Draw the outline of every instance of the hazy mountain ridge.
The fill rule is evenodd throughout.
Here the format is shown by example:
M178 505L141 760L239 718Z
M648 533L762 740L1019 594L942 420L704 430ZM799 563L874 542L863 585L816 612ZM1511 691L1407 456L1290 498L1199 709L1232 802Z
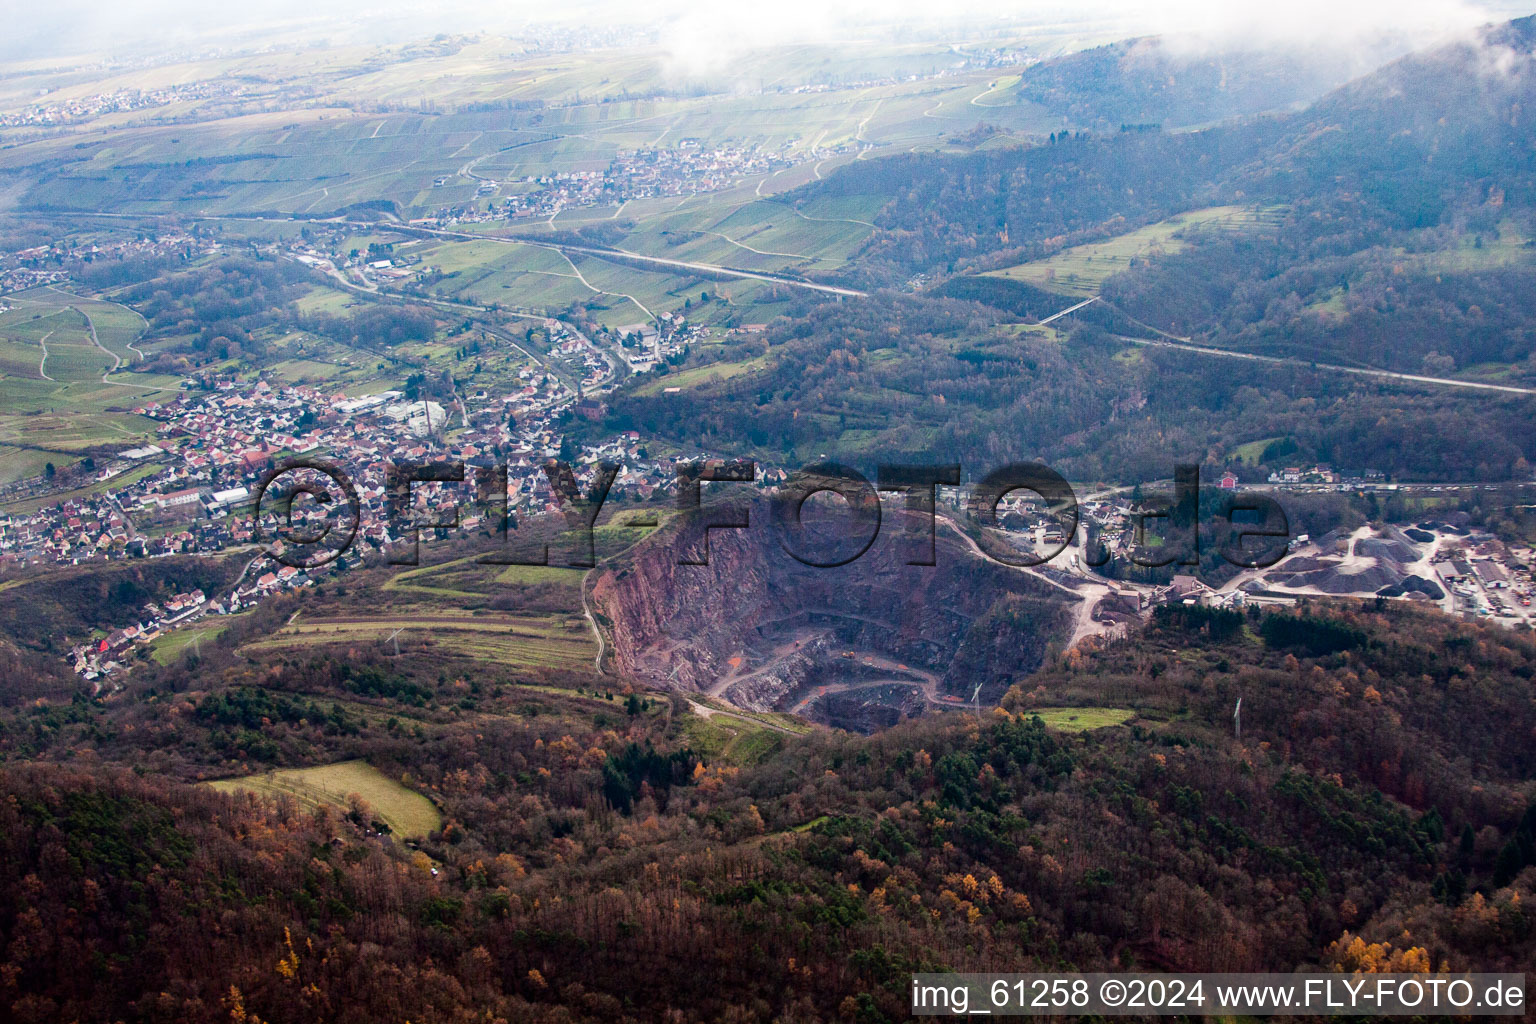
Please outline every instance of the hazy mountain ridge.
M1440 221L1455 202L1487 200L1490 188L1498 188L1500 201L1528 206L1536 201L1536 103L1536 16L1486 30L1475 43L1461 42L1405 57L1326 96L1295 118L1288 134L1249 177L1257 187L1298 195L1320 185L1336 192L1357 191L1376 200L1410 226L1425 227Z
M1023 72L1015 94L1022 100L1037 103L1071 123L1112 129L1122 124L1184 127L1296 107L1314 100L1352 78L1369 58L1347 50L1264 48L1219 50L1159 37L1147 37L1114 43L1033 65Z

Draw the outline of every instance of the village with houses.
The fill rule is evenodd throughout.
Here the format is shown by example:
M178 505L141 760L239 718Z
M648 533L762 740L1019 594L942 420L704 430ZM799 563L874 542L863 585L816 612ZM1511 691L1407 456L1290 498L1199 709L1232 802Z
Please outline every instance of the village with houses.
M53 100L45 99L16 112L0 113L0 128L55 128L111 115L146 110L196 101L239 99L248 91L244 86L226 82L208 80L147 89L125 88L83 96Z
M270 595L353 569L416 532L391 512L387 473L394 462L458 461L472 482L476 470L506 465L506 510L516 517L561 511L543 466L564 454L584 488L601 460L622 466L609 500L648 501L675 493L677 463L707 457L706 452L651 459L641 436L633 430L573 452L565 444L560 414L602 416L601 395L612 368L595 346L571 332L555 347L574 357L585 348L592 361L591 389L580 398L555 376L532 365L519 373L521 388L500 396L478 391L450 405L389 390L351 396L305 385L275 386L266 380L217 379L205 394L192 391L134 409L158 423L155 441L122 451L96 474L92 491L25 514L0 515L0 566L248 550L253 560L227 594L190 593L142 610L140 618L70 651L69 660L82 677L98 686L128 665L131 650L204 616L238 613ZM1001 528L1027 549L1063 552L1038 571L1071 586L1103 589L1094 614L1104 622L1125 622L1164 602L1240 608L1248 603L1285 604L1310 596L1385 597L1436 604L1447 612L1512 625L1532 626L1532 551L1512 551L1492 536L1470 531L1455 517L1410 527L1362 528L1319 538L1295 537L1280 562L1212 586L1190 574L1158 586L1106 580L1086 564L1090 537L1114 559L1134 554L1136 513L1125 493L1087 498L1073 543L1043 505L1014 494L999 506ZM309 571L263 557L283 528L319 527L333 513L318 503L295 503L280 524L281 501L265 501L258 521L253 505L261 481L293 456L335 464L356 486L360 508L356 545L338 560ZM479 528L491 510L476 504L467 485L416 485L407 521L426 524L455 509L461 529ZM784 469L759 466L759 488L784 480ZM1295 482L1301 486L1339 486L1311 471ZM649 345L654 334L637 326L624 337ZM958 510L962 499L957 489L940 498ZM1239 484L1230 472L1218 484L1229 491Z
M671 147L651 147L617 154L603 170L577 170L538 175L514 175L497 180L465 167L462 174L477 183L474 201L441 206L434 215L439 223L468 223L501 219L550 218L565 210L620 205L639 199L686 196L727 190L754 176L783 170L808 160L824 160L847 148L801 151L788 142L774 151L758 145L717 145L687 137ZM442 175L433 179L433 188L443 188L457 182L461 175Z
M220 243L181 232L168 232L134 238L104 238L87 241L58 240L52 243L11 250L0 248L0 292L17 292L36 287L68 283L95 262L165 259L171 257L186 259L215 254L221 247Z
M93 472L87 491L25 513L0 514L0 570L38 564L68 565L91 559L119 559L250 550L254 562L227 595L193 594L162 609L145 608L141 619L70 651L70 661L82 676L94 682L126 665L125 651L208 614L230 614L250 607L269 594L311 584L317 577L362 565L364 552L378 552L402 537L387 494L389 466L402 462L461 461L471 481L477 469L507 467L506 511L517 517L559 511L560 504L542 467L562 454L561 415L601 416L603 391L616 376L615 361L572 328L550 320L553 357L582 370L583 396L536 363L518 371L518 388L495 396L481 388L447 405L392 389L353 395L311 387L229 377L184 382L184 392L171 400L146 402L132 411L158 423L154 441L121 451ZM306 527L325 522L331 510L314 502L293 503L279 524L280 501L264 502L258 520L254 501L264 479L295 456L336 466L356 485L361 514L354 549L319 571L299 570L261 557L284 526ZM643 501L676 488L674 463L647 458L639 434L630 431L571 455L580 485L587 486L600 460L623 466L612 494ZM462 508L461 527L478 527L488 511L475 508L469 490L433 484L414 488L411 521L430 521L449 508ZM630 368L654 367L661 336L653 326L636 325L621 336Z
M572 447L566 440L567 419L603 420L606 394L628 376L662 372L718 333L669 310L627 325L576 324L532 309L505 306L475 328L480 339L527 357L509 376L449 391L401 387L336 388L289 382L265 371L194 373L174 398L144 402L130 411L155 423L154 439L84 463L89 477L9 483L2 497L36 508L0 514L0 570L45 564L249 551L253 560L226 594L192 592L142 609L139 618L72 648L68 659L81 676L99 687L132 665L132 655L165 634L207 616L238 613L273 595L355 568L405 538L390 505L387 474L391 463L455 461L474 471L506 465L506 513L530 517L561 510L543 467L554 458L570 462L584 488L602 461L622 466L611 493L619 501L665 500L676 489L676 465L719 453L674 453L655 458L642 435L628 430L594 445ZM1295 537L1278 565L1243 572L1216 585L1186 573L1156 585L1108 578L1088 560L1090 543L1123 564L1137 553L1136 512L1124 487L1084 500L1074 544L1046 509L1015 494L1001 505L1003 531L1021 548L1062 553L1035 571L1096 596L1094 615L1105 624L1128 622L1167 601L1223 607L1293 603L1308 596L1376 597L1434 604L1449 613L1520 627L1532 627L1532 552L1511 549L1454 519L1311 538ZM707 149L685 140L673 149L642 151L603 172L530 182L553 208L721 187L734 175L776 168L783 160L754 150ZM292 505L285 525L267 504L256 517L255 498L265 478L293 457L335 464L356 484L360 506L356 545L337 561L310 570L283 565L262 556L282 526L318 527L331 513L315 502ZM413 251L422 238L346 250L354 226L316 221L297 236L252 249L308 266L355 289L410 295L413 282L438 270ZM193 258L220 250L211 238L176 232L130 239L64 242L10 252L0 259L0 287L24 288L66 281L96 260ZM1246 489L1288 493L1446 491L1477 485L1399 484L1375 469L1338 469L1318 464L1282 467L1260 482L1227 470L1212 483L1224 492ZM488 513L464 488L437 484L414 488L412 520L426 523L455 508L461 528L480 527ZM784 468L759 465L759 488L784 480ZM763 334L766 323L727 327L726 336ZM661 395L681 391L661 378Z

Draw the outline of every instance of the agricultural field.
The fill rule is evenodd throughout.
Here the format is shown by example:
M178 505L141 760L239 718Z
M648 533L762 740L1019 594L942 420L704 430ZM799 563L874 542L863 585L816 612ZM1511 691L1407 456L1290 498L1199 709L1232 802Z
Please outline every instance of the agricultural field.
M105 382L114 387L136 389L118 395L122 398L154 390L170 382L163 378L131 377L118 371L128 369L145 357L137 342L148 326L141 315L122 304L76 295L55 285L6 296L6 303L14 307L0 315L0 371L4 378L58 384Z
M1195 210L1101 241L1072 247L1048 258L988 272L982 275L1020 281L1059 294L1086 298L1097 294L1107 278L1128 268L1133 260L1180 252L1186 244L1179 234L1189 229L1253 230L1274 221L1276 211L1237 206L1223 206Z
M397 204L407 216L421 216L443 205L473 201L481 177L501 182L498 196L519 190L525 177L603 169L618 153L691 139L707 144L755 143L801 162L745 183L755 199L820 177L861 150L945 149L984 118L1005 134L1044 131L1056 126L1042 110L1020 103L990 104L999 79L985 70L924 79L954 63L948 48L928 46L860 46L856 55L814 46L767 50L760 56L759 93L735 95L721 83L701 96L695 83L681 93L665 52L644 49L574 55L522 55L488 38L447 55L414 59L396 52L341 48L316 53L317 68L267 56L190 62L182 71L201 77L254 74L275 86L300 75L318 97L301 110L226 114L213 110L176 125L137 125L130 134L108 116L63 139L32 139L0 155L0 169L50 166L55 172L33 183L25 199L66 209L211 215L264 211L315 214L382 199ZM800 82L821 81L835 65L838 75L892 76L890 84L803 92L791 91ZM159 81L166 69L143 69L105 82ZM38 76L39 87L58 88L61 99L80 84ZM731 77L754 74L749 68L731 67ZM516 109L524 100L536 100L539 108Z
M50 462L59 470L79 460L80 452L102 446L127 446L153 436L154 422L130 413L131 406L176 391L179 377L121 372L144 357L137 344L145 323L137 313L119 304L84 298L52 287L6 297L13 309L0 315L0 484L36 475Z
M535 243L504 238L484 241L440 241L414 251L431 270L441 270L445 276L433 285L434 291L458 301L487 306L495 304L551 314L576 306L603 326L618 327L650 320L661 312L686 312L691 321L706 325L736 318L757 321L770 320L785 302L778 285L746 279L710 280L685 269L645 266L586 253L566 253ZM631 250L668 259L694 258L697 254L670 252L663 241ZM769 266L754 266L752 260L734 259L725 264L743 269L778 270L783 260L768 260ZM695 302L707 290L723 301L700 306ZM712 252L705 255L730 258L730 252Z
M845 265L873 230L871 223L856 219L807 214L786 203L751 198L734 209L696 200L678 205L673 211L641 219L622 244L625 248L648 255L769 272L835 270Z
M304 808L333 807L344 813L349 812L352 795L356 795L366 803L375 818L388 826L391 834L406 839L423 839L442 826L442 818L430 800L378 771L365 762L353 760L318 767L272 771L256 775L208 782L209 787L226 793L247 792L270 798L290 798Z
M339 316L362 303L355 295L337 288L325 287L316 287L307 295L298 300L297 306L301 313L307 314L322 313Z
M276 330L263 329L254 336L267 343L269 352L262 362L280 382L293 384L307 383L331 390L354 392L362 386L381 379L380 357L371 352L350 347L319 336L303 332L283 334ZM387 374L383 375L384 386L398 386L398 377ZM409 351L407 346L398 346L401 353Z
M559 566L515 565L503 566L479 562L480 556L468 556L446 562L394 573L382 586L385 591L397 591L404 595L432 595L439 598L483 598L509 587L551 586L571 588L573 598L582 578L579 571Z
M456 614L453 609L437 609L419 614L387 614L377 617L304 618L288 624L270 636L246 644L241 650L256 653L336 645L364 646L383 651L398 643L401 649L440 657L492 662L516 669L577 668L590 664L597 651L591 633L578 608L573 615L524 616Z
M549 541L550 565L499 564L482 562L480 554L459 557L437 563L393 572L381 585L382 591L394 593L402 601L417 597L434 601L434 608L442 607L443 599L469 599L475 602L530 589L566 591L561 597L570 613L580 615L579 589L584 573L563 563L569 538L559 536ZM593 549L599 562L614 557L650 535L667 518L668 512L630 508L615 512L592 530Z
M59 383L98 380L114 367L113 355L92 343L87 320L78 308L17 300L17 308L0 317L0 371L11 377Z

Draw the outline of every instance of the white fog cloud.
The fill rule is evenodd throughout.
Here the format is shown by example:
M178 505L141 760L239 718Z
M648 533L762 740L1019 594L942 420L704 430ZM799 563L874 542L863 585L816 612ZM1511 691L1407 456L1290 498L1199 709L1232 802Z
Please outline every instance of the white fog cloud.
M43 5L0 0L6 31L0 38L0 55L10 60L101 50L178 49L213 41L226 46L279 33L282 39L404 40L444 31L505 31L530 24L645 25L657 27L680 72L719 73L742 53L767 46L834 42L873 28L902 25L934 31L955 30L957 25L1092 26L1096 33L1177 35L1195 46L1345 46L1387 38L1425 40L1531 11L1536 0L1281 0L1263 3L1223 0L965 0L938 5L929 0L651 0L580 0L556 6L534 0L446 0L339 0L318 4L297 0L268 0L240 5L212 4L202 0L65 0Z

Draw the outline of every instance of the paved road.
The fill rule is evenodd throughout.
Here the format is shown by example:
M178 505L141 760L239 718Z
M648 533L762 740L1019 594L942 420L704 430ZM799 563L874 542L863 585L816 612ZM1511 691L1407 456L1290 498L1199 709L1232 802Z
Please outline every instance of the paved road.
M1415 383L1523 395L1536 395L1536 388L1494 384L1485 382L1435 377L1368 368L1352 367L1311 361L1298 358L1270 356L1199 345L1193 343L1161 339L1139 339L1121 336L1120 340L1140 346L1167 348L1214 356L1277 364L1299 366L1314 369Z
M775 274L712 264L668 259L617 248L586 246L522 237L506 237L426 227L403 222L352 221L341 218L297 218L289 216L262 216L258 214L239 216L200 214L191 219L207 221L245 221L258 220L291 223L319 223L340 224L372 230L388 229L466 241L487 241L516 245L532 245L559 251L611 258L615 257L660 266L765 282L845 297L866 297L868 293L861 290L812 282ZM140 220L154 218L154 214L111 213L98 211L78 214L82 216Z
M1166 348L1213 356L1300 367L1415 383L1523 395L1536 395L1536 388L1439 377L1325 363L1294 357L1271 356L1196 344L1188 340L1158 331L1163 337L1156 339L1147 339L1117 336L1123 342L1140 346ZM1094 296L1039 321L1040 325L1045 325L1085 307L1094 302L1103 300L1101 296Z
M1038 326L1044 326L1064 316L1068 315L1093 303L1100 300L1098 296L1093 297L1062 310L1038 322Z
M861 290L806 281L765 272L751 271L718 265L657 257L619 248L603 248L568 244L536 239L491 236L429 228L412 225L401 225L396 229L423 232L436 236L468 241L490 241L513 245L526 245L546 248L566 253L574 253L602 258L620 257L626 260L670 268L754 280L844 297L866 297L868 293Z

